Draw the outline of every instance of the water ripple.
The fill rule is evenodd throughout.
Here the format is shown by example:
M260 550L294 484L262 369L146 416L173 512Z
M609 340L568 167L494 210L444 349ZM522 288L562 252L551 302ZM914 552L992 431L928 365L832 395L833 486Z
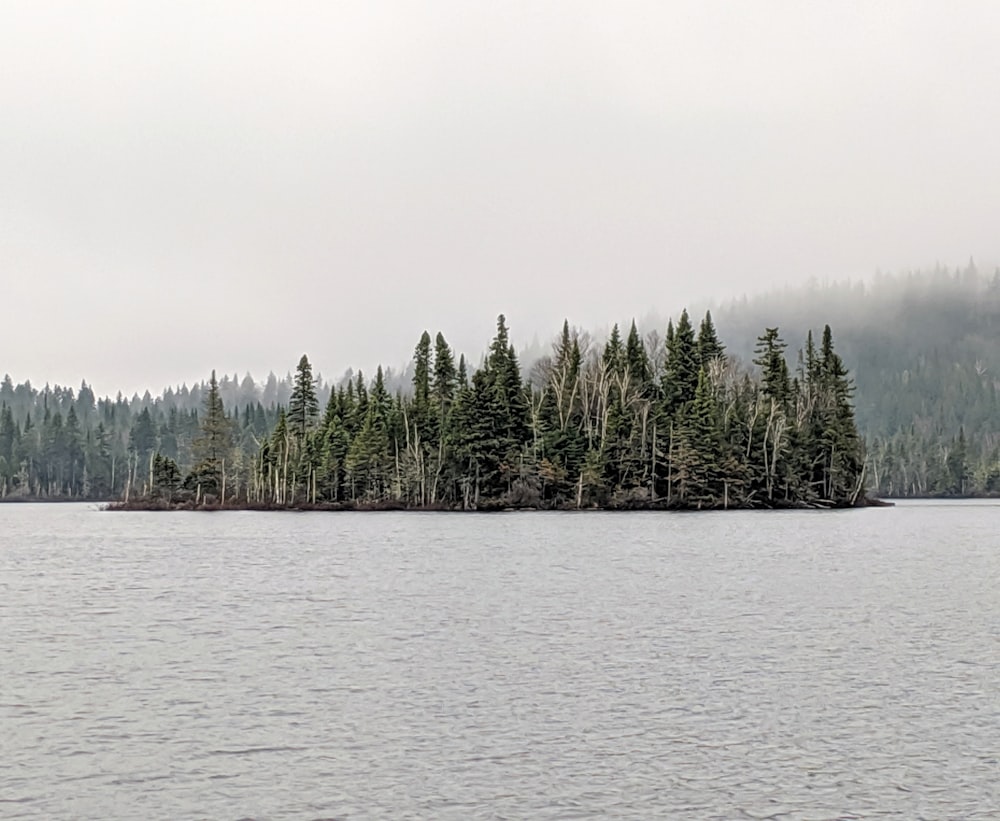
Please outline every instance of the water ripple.
M1000 817L1000 607L995 508L974 505L916 506L841 514L609 515L516 514L491 517L447 515L103 514L83 506L0 505L0 816L11 817L323 819L438 818L919 819Z

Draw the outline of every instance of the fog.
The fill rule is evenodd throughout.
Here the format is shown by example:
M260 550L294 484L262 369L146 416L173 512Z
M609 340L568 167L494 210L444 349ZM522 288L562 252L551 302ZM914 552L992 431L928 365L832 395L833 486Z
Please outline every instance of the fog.
M476 356L489 341L497 312L505 312L518 345L554 334L564 316L584 328L815 279L863 278L884 271L997 257L996 215L1000 212L999 96L1000 7L993 3L568 3L341 3L151 2L31 3L6 1L0 35L0 262L3 337L0 372L37 383L90 381L98 393L142 391L202 379L210 372L285 373L305 350L324 375L406 361L422 329L441 330L457 348Z

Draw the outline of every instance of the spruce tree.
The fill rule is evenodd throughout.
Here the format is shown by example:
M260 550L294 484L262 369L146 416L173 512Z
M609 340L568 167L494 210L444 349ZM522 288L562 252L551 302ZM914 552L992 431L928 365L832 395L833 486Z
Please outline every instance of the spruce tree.
M631 377L639 387L641 395L649 397L653 377L652 366L644 344L640 337L634 319L628 335L625 348L625 360Z
M853 386L841 359L835 351L830 326L826 324L822 337L819 367L821 388L820 423L822 427L821 439L823 444L826 498L836 504L851 504L855 502L863 486L864 466L863 444L856 427L852 402Z
M602 359L606 370L611 373L616 373L620 372L624 364L625 354L620 335L619 327L616 323L612 329L610 336L605 346Z
M233 444L232 426L226 414L215 371L213 369L204 402L204 414L201 420L199 434L193 445L195 464L185 483L190 489L198 491L202 494L221 494L226 480L225 472L226 460L230 455Z
M695 396L684 418L680 431L680 446L673 466L677 474L678 488L677 500L686 507L705 508L719 507L724 504L720 471L723 454L718 409L709 378L704 368L700 368Z
M772 399L783 407L790 397L791 391L788 368L784 353L787 345L779 335L778 328L765 328L765 333L758 338L753 362L761 368L762 374L764 394Z
M443 416L443 409L453 400L457 386L457 375L453 352L446 341L444 335L440 332L436 335L431 392L438 406L439 410Z
M707 370L714 361L723 358L725 347L720 342L712 318L711 311L707 311L700 325L697 340L697 348L700 365Z
M316 392L316 385L312 373L312 369L307 356L303 354L296 369L291 396L288 407L287 422L292 436L301 444L305 439L306 435L312 428L319 414L319 405Z
M672 416L678 413L688 403L694 400L698 382L698 372L701 367L694 333L688 313L684 310L675 329L668 324L667 345L667 354L663 384L663 393L667 414Z
M424 331L414 351L414 372L412 381L413 391L411 410L412 418L412 427L424 449L430 444L432 432L431 409L431 339L428 332Z

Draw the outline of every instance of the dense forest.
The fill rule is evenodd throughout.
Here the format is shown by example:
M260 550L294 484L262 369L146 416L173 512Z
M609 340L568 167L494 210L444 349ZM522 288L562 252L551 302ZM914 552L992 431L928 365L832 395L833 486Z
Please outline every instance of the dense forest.
M773 326L758 337L751 367L726 354L709 313L696 329L685 311L663 336L640 337L634 322L624 338L616 326L602 346L564 324L550 355L536 362L525 379L503 315L482 364L472 371L441 335L422 334L415 348L408 389L390 393L381 367L369 383L361 373L321 395L308 358L303 355L289 382L259 396L252 380L211 380L193 390L168 391L159 399L96 399L89 388L38 390L6 380L0 385L0 492L5 496L41 498L120 498L131 506L224 505L279 507L494 509L509 508L709 508L854 505L864 498L864 447L855 424L849 378L827 325L817 343L809 333L794 368L789 368L785 342ZM227 406L225 393L239 397Z
M422 339L408 367L379 373L372 381L353 371L335 383L314 380L316 410L296 427L290 422L293 396L303 377L299 370L258 383L248 374L134 397L97 398L85 383L77 389L0 382L0 498L111 499L148 495L158 464L182 475L177 497L184 498L184 483L203 460L204 428L213 411L225 419L226 500L253 498L286 504L299 500L446 506L676 506L807 503L827 496L816 476L793 473L802 469L800 407L809 380L809 328L836 326L838 361L850 370L856 426L864 442L866 488L882 496L1000 495L1000 274L982 275L972 263L957 270L941 268L853 284L812 285L714 307L705 332L726 337L713 357L691 352L713 348L689 320L639 322L649 332L590 334L567 327L549 350L511 351L499 351L497 338L474 373L441 337ZM789 369L789 395L775 405L785 426L765 468L761 430L751 430L749 451L736 431L754 402L775 402L766 367L768 328L779 328L782 336L802 345L787 349L775 330L770 344ZM512 415L509 427L488 430L485 392L507 396ZM694 449L696 408L712 410L703 432L713 444ZM716 458L709 473L699 474L692 457ZM812 358L823 361L822 339L816 339ZM724 461L743 446L743 461ZM689 477L708 483L708 491L693 486ZM202 481L202 493L222 490ZM801 494L800 482L819 489Z
M838 350L850 370L854 384L857 425L866 441L868 489L882 496L959 496L1000 494L1000 272L981 273L971 261L960 269L939 268L892 276L877 276L870 282L818 284L731 303L713 312L734 356L749 356L758 327L778 324L789 338L797 338L822 321L836 327Z

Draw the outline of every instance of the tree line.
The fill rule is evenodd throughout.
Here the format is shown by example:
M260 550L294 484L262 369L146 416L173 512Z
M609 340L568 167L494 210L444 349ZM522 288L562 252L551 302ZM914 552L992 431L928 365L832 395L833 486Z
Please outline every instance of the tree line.
M831 319L838 329L837 352L849 363L856 386L855 417L866 444L866 484L875 494L891 496L1000 495L1000 274L982 275L971 265L879 278L870 283L817 285L732 303L716 312L729 342L724 363L730 370L756 359L760 327L778 325L793 339L807 339L809 329ZM86 382L77 390L16 384L6 377L0 383L0 498L117 498L150 488L154 455L173 460L186 478L195 463L194 445L204 416L209 383L169 388L157 396L97 398ZM290 370L283 378L271 374L260 384L251 377L221 374L216 387L231 423L233 448L227 460L227 475L241 487L255 481L252 469L290 399L296 378ZM645 393L659 441L671 414L663 415L669 389L665 385L666 341L650 333L641 338L654 373L654 391ZM521 354L522 370L537 398L546 390L545 368L552 368L556 353L534 348ZM383 389L393 397L413 395L417 362L403 370L383 373ZM353 396L358 397L357 373L334 384L316 378L317 403L325 412L331 396L350 382ZM588 335L575 333L585 371L588 358L603 354L604 338L598 346ZM626 483L606 494L618 500L635 490ZM445 481L452 466L445 458L438 483ZM453 458L452 439L445 438L443 456ZM655 486L666 458L657 455ZM663 494L658 488L648 496L660 505ZM375 387L362 379L365 393ZM588 402L595 394L588 382ZM561 469L561 462L542 456ZM666 317L653 327L667 326Z
M1000 494L1000 270L982 273L971 260L963 266L878 276L867 282L817 284L740 301L716 312L735 353L749 356L760 324L779 324L789 336L803 335L822 320L831 322L838 330L838 350L851 368L856 387L856 420L865 440L868 463L867 481L872 491L883 496L983 496Z
M57 500L110 500L150 488L152 464L156 455L182 465L193 465L201 429L204 402L209 389L206 384L167 390L159 397L97 398L85 381L78 391L65 387L36 389L28 382L15 385L8 375L0 383L0 497ZM269 433L278 414L276 404L266 408L258 399L241 406L233 405L228 415L235 457L252 460L256 439ZM231 381L228 386L232 394L236 386Z
M551 351L524 376L502 314L482 364L472 370L441 335L422 334L414 350L410 390L389 393L381 367L370 382L360 373L332 390L322 407L310 361L304 354L294 371L288 404L275 407L273 426L254 427L254 413L227 413L213 373L187 460L159 451L150 452L145 481L137 481L138 448L124 489L130 505L232 505L256 507L491 509L520 508L704 509L797 506L850 506L864 499L865 473L864 446L854 421L851 381L826 326L817 345L810 334L791 369L778 328L768 328L758 339L751 367L727 355L708 313L696 330L685 310L662 338L641 338L634 323L624 337L616 326L602 347L565 323Z

